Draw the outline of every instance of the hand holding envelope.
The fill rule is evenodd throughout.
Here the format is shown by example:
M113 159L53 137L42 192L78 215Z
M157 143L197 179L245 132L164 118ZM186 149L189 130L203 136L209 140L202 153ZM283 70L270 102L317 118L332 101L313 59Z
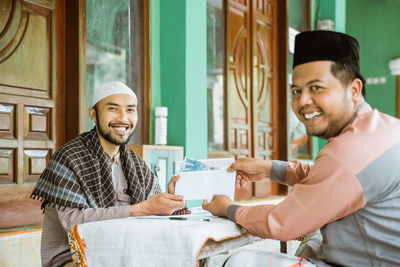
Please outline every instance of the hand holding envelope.
M211 159L195 161L195 160L186 157L181 168L180 178L175 185L175 194L184 196L184 200L188 200L211 199L215 195L225 195L233 199L235 190L236 172L229 172L225 170L235 161L231 158L225 159ZM202 170L196 170L200 168Z
M236 162L232 159L203 160L197 161L185 158L185 161L181 167L181 178L176 184L176 193L184 196L184 200L204 199L202 206L204 210L211 212L214 216L227 217L227 209L233 202L235 188L235 184L239 187L243 186L247 183L253 181L258 181L270 177L272 162L271 160L266 160L249 158L245 159L238 159Z

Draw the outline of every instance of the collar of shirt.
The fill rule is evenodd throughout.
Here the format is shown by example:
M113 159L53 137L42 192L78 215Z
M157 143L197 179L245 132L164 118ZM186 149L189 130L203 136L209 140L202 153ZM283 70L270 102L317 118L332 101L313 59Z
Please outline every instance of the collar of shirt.
M120 157L120 153L118 152L114 157L105 151L105 152L107 159L109 159L112 164L119 165L121 164Z

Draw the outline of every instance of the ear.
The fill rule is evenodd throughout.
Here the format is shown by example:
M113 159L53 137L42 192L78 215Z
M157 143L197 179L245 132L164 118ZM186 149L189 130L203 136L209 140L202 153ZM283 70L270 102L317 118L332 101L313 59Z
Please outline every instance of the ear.
M350 84L349 88L352 100L355 102L359 102L358 101L362 95L362 91L363 85L361 80L357 78L350 83Z
M96 120L96 112L94 108L92 107L88 109L88 114L91 119L96 123L97 123Z

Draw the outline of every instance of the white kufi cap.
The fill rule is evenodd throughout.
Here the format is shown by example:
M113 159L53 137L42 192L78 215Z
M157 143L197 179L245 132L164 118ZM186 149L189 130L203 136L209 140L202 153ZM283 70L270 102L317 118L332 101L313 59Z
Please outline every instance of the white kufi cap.
M93 95L92 103L92 107L97 103L103 99L111 95L118 94L124 94L131 95L137 102L137 98L135 93L127 86L123 83L119 81L114 81L112 82L104 83L96 87L95 87Z

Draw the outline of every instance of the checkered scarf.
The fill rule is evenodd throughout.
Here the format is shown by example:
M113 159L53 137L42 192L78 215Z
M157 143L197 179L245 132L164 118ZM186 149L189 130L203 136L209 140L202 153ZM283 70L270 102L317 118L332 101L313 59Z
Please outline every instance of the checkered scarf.
M60 148L52 157L49 163L39 179L31 195L31 198L42 198L43 203L42 206L43 210L48 205L52 204L60 207L83 208L104 208L116 205L116 193L113 185L111 164L102 147L95 129L88 132L84 133ZM128 193L132 199L132 204L143 201L149 197L150 192L155 193L161 192L157 179L155 179L152 173L140 157L123 144L120 148L120 156L122 168L128 185Z

